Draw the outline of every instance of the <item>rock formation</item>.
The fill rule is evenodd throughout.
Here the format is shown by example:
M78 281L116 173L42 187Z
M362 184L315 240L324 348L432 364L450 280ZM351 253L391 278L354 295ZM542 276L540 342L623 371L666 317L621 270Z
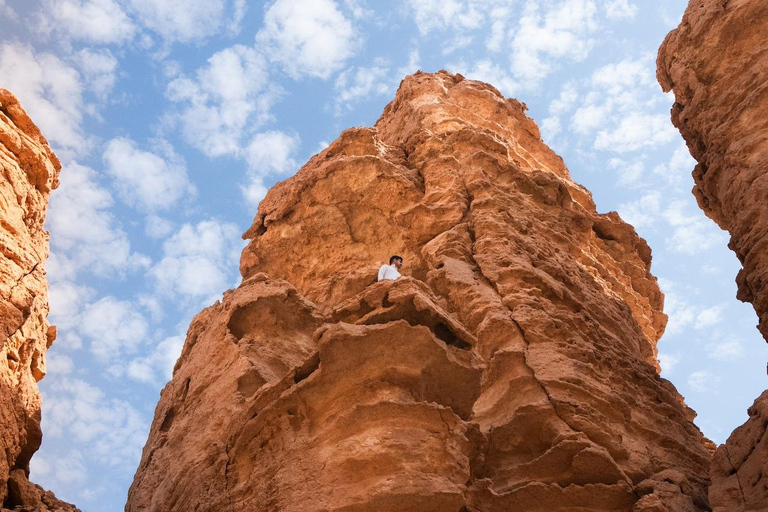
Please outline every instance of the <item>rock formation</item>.
M41 397L36 383L45 376L45 354L56 336L55 328L48 324L48 286L45 276L44 263L48 255L48 234L43 228L50 191L58 186L59 161L50 149L47 142L10 92L0 89L0 224L0 295L0 336L3 340L0 350L0 435L0 500L1 510L73 511L74 507L58 500L53 495L28 481L30 458L40 445L42 437L40 426Z
M744 266L736 278L739 300L752 302L759 318L758 329L768 341L768 149L768 3L758 0L701 0L690 3L680 26L669 34L658 54L658 79L665 91L674 90L676 101L672 110L672 122L679 128L698 163L693 173L695 184L693 191L703 211L732 236L729 245ZM768 391L760 396L749 411L750 419L732 434L725 445L719 447L713 459L710 497L714 510L719 512L768 511Z
M664 330L663 297L650 271L651 253L645 242L614 213L598 215L588 190L573 182L562 160L544 145L523 104L504 97L491 86L444 72L408 76L374 127L349 129L291 178L273 187L260 206L241 260L242 284L194 318L171 382L164 389L125 510L130 511L378 511L596 511L707 511L709 444L692 422L694 415L671 384L658 376L655 344ZM404 278L375 284L376 268L393 253L405 257Z

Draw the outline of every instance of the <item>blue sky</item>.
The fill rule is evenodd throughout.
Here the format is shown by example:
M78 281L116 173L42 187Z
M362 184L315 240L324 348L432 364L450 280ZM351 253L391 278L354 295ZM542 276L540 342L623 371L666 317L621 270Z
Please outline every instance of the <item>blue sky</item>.
M265 3L233 0L0 0L0 85L16 93L64 163L60 188L53 193L47 226L51 233L51 322L59 326L59 338L48 354L48 375L42 382L44 443L32 462L32 479L88 512L121 511L162 386L168 379L191 317L237 283L241 233L248 227L267 188L290 175L347 127L373 124L407 73L445 69L490 83L527 104L547 143L564 158L575 179L591 190L600 211L617 210L650 243L671 322L659 346L664 378L669 378L699 415L697 425L718 444L746 418L746 409L766 386L764 367L768 349L758 333L753 309L735 300L738 259L725 247L729 238L700 212L691 194L693 161L668 116L673 99L655 83L655 54L666 33L678 24L687 3L681 0L279 0Z

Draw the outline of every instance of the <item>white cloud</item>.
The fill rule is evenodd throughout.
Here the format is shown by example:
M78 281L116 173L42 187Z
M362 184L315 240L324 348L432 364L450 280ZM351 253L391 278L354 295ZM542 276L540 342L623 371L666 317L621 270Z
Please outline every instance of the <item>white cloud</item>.
M484 20L483 6L478 2L463 0L409 0L410 7L413 11L414 19L422 36L433 30L442 30L447 28L458 29L478 29Z
M556 59L568 59L574 61L585 60L595 42L589 37L597 28L597 9L593 0L566 0L555 2L546 2L543 12L540 2L529 0L524 7L512 44L512 65L515 72L527 84L534 85L553 71Z
M635 17L639 11L638 7L627 0L610 0L606 6L606 16L610 19L627 19Z
M688 254L696 254L701 251L723 243L725 239L722 231L717 228L715 224L708 220L698 208L688 206L690 200L679 199L671 202L662 215L673 229L673 234L666 239L667 246L674 252ZM687 213L690 209L694 213Z
M263 198L267 190L263 180L269 176L281 176L296 170L299 165L294 157L299 145L300 141L297 135L291 135L278 131L269 131L255 135L245 150L245 156L248 163L248 182L242 189L248 203L255 204Z
M645 183L642 179L644 172L644 166L642 161L638 161L628 162L617 158L609 159L608 166L617 171L619 177L618 182L619 185L632 188L642 187Z
M88 89L101 99L105 99L112 90L116 81L116 74L118 66L118 61L108 49L96 50L83 49L75 54L74 58L80 69L87 85Z
M505 45L509 36L508 26L507 28L508 19L511 14L511 10L507 7L496 7L491 10L490 18L491 22L491 33L486 42L486 48L492 52L500 52Z
M712 375L710 372L702 370L703 371L697 371L690 374L687 380L688 386L694 391L702 393L707 392L717 392L720 384L720 377Z
M674 369L683 358L678 354L659 353L658 358L662 370L662 374L666 377L670 377L674 372Z
M723 312L726 306L720 305L705 309L698 314L696 318L695 329L698 330L702 330L707 329L723 321Z
M43 426L46 436L57 439L66 439L68 443L84 446L88 446L85 463L90 466L90 458L113 467L127 476L135 471L148 430L148 421L130 404L126 401L108 397L102 390L80 379L64 378L59 379L55 388L43 389Z
M156 145L162 157L155 153L140 150L134 141L126 138L115 138L108 143L103 155L106 166L106 171L113 179L119 195L128 204L146 211L163 210L169 208L186 195L194 195L195 189L188 181L185 162L176 154L168 143L158 141Z
M689 190L693 185L693 180L691 176L692 170L697 162L692 158L686 145L681 143L674 152L669 162L656 166L653 170L654 173L660 176L664 179L671 185L681 187L684 183Z
M49 482L53 483L56 488L60 486L75 485L79 486L85 484L88 479L88 472L81 453L73 450L69 452L67 457L57 457L50 461L40 455L33 457L30 463L30 471L32 480Z
M79 329L81 333L90 339L90 351L102 361L106 362L119 359L122 355L134 353L145 343L148 332L148 324L142 315L137 311L132 303L108 296L102 298L86 307L82 314Z
M513 78L509 71L504 69L491 60L487 59L474 61L470 64L461 63L450 66L451 68L460 70L463 75L470 79L482 81L491 84L507 96L513 96L521 89L521 84Z
M81 128L84 108L83 89L78 72L54 55L47 53L35 54L31 47L17 44L4 43L0 48L0 75L3 79L3 86L16 94L25 109L57 151L60 157L68 156L71 152L80 153L87 149L88 144Z
M599 131L595 140L594 148L600 150L621 153L636 151L640 149L658 146L672 141L678 136L678 132L669 121L668 115L660 114L646 114L634 112L622 118L619 124Z
M115 0L47 0L38 16L39 31L44 34L54 31L61 33L74 40L98 44L120 44L130 41L136 33L136 27L120 6Z
M741 359L745 353L744 345L740 340L731 338L716 342L711 343L707 345L707 357L714 360L721 361L733 361Z
M277 0L266 10L263 27L256 36L258 44L265 49L271 60L280 64L286 72L295 79L307 76L328 79L332 73L341 69L346 61L355 54L358 42L356 34L351 22L340 12L336 3L331 0L314 0L310 3L299 0Z
M87 286L79 285L72 282L55 279L51 282L49 294L49 301L51 310L50 317L52 323L56 325L61 330L66 330L74 327L79 324L79 316L83 308L95 295L95 291ZM50 275L55 276L55 267L53 270L49 264L48 269ZM57 340L57 346L61 345Z
M268 118L270 108L277 96L276 90L268 88L268 77L266 64L262 54L239 44L216 53L207 61L207 65L197 70L193 79L181 75L170 82L166 94L169 100L183 104L179 117L185 138L188 142L208 156L234 155L239 156L242 149L242 139L247 129L256 131Z
M68 356L49 351L46 355L46 369L48 373L58 376L63 376L72 373L75 367L73 360Z
M7 4L6 0L0 0L0 14L10 20L14 21L18 21L18 15L13 8L8 5Z
M158 216L153 213L146 218L145 225L145 233L152 238L164 238L172 232L174 225L171 221Z
M51 244L54 252L73 269L81 270L86 269L98 276L121 276L130 270L148 265L149 261L145 256L131 252L130 243L126 234L119 226L114 216L109 210L114 202L109 192L98 184L96 171L73 162L64 168L61 174L61 185L51 199L48 221L48 226L51 232Z
M129 0L133 12L143 25L159 34L168 42L185 42L198 41L216 34L224 23L226 2L222 0ZM235 9L235 17L242 16L242 10Z
M389 69L384 67L373 66L371 67L364 67L350 68L339 74L335 83L337 94L335 98L336 111L337 115L344 111L352 110L356 101L379 96L390 96L394 91L392 80L388 77Z
M683 332L695 322L697 313L696 308L686 300L686 296L691 295L691 291L687 290L681 291L678 283L662 278L658 278L659 285L665 296L664 305L664 311L668 316L668 321L665 333L665 337L669 337Z
M661 218L662 206L661 208L662 194L660 191L654 190L645 194L635 201L627 203L621 204L617 209L623 220L633 226L639 231L652 229Z
M126 372L127 376L136 381L157 386L161 386L171 379L173 368L181 352L184 342L184 336L174 336L165 339L158 344L147 356L134 359L128 365Z
M237 270L237 263L241 246L239 240L240 230L233 224L210 220L201 222L195 225L185 224L170 238L163 244L164 258L149 270L149 274L155 282L158 290L163 295L207 300L213 300L227 288Z

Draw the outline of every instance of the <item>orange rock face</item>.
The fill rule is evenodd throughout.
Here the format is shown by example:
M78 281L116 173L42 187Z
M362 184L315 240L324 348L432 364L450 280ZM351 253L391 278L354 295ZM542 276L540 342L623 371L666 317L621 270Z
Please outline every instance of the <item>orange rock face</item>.
M690 4L680 26L669 34L660 51L658 61L658 78L665 91L674 90L676 101L672 111L672 120L684 136L693 155L699 161L693 174L696 185L693 191L704 212L732 235L729 245L744 266L737 276L738 299L752 303L759 317L758 329L768 341L768 186L768 54L765 49L768 30L768 3L757 0L701 0ZM749 411L750 419L732 434L725 445L719 447L713 459L710 497L714 510L719 512L768 511L768 391L760 396Z
M4 509L51 511L74 509L28 481L30 458L40 445L42 437L40 426L40 395L37 382L45 376L45 353L55 338L55 328L48 324L48 286L45 276L44 263L48 255L48 234L43 228L50 191L58 186L59 161L50 149L46 141L10 92L0 88L0 212L0 336L3 340L0 350L0 478L0 503Z
M275 186L262 201L241 260L242 284L194 319L172 380L163 391L128 501L126 511L377 511L580 511L675 512L708 510L709 444L692 422L694 415L671 384L658 376L655 344L664 330L663 297L650 271L650 248L615 214L598 214L587 190L573 182L562 160L541 142L538 129L519 102L503 98L492 86L443 72L408 76L374 127L349 129L290 179ZM393 253L406 259L400 280L374 283L377 269Z

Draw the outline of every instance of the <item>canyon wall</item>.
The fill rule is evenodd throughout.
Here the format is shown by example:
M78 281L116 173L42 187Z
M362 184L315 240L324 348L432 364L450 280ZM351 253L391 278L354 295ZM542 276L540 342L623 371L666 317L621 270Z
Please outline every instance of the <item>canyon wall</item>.
M0 336L3 340L0 350L0 451L0 502L2 510L72 511L76 509L28 481L30 458L41 444L40 415L41 398L36 383L45 376L45 354L56 336L55 328L48 324L48 288L44 266L48 253L48 233L43 229L50 191L57 187L60 163L39 131L10 92L0 89L0 229Z
M442 72L408 76L374 127L349 129L291 178L273 187L261 203L241 258L242 284L194 318L171 382L164 388L126 507L126 511L415 512L576 511L689 512L709 510L707 494L711 445L692 423L694 415L671 384L657 375L656 344L664 329L663 297L650 270L651 250L615 213L598 214L589 192L572 180L562 160L545 145L522 103L504 97L491 86ZM404 256L403 278L375 283L377 268L393 254Z
M768 3L758 0L698 0L690 3L680 26L669 34L660 50L658 60L658 80L665 91L673 90L676 97L671 119L681 132L698 164L693 173L695 184L693 192L705 213L732 236L729 245L743 266L736 279L739 300L752 302L759 319L758 329L768 341ZM715 512L768 511L768 390L749 408L749 419L745 425L735 430L726 443L719 447L713 458L710 497Z

